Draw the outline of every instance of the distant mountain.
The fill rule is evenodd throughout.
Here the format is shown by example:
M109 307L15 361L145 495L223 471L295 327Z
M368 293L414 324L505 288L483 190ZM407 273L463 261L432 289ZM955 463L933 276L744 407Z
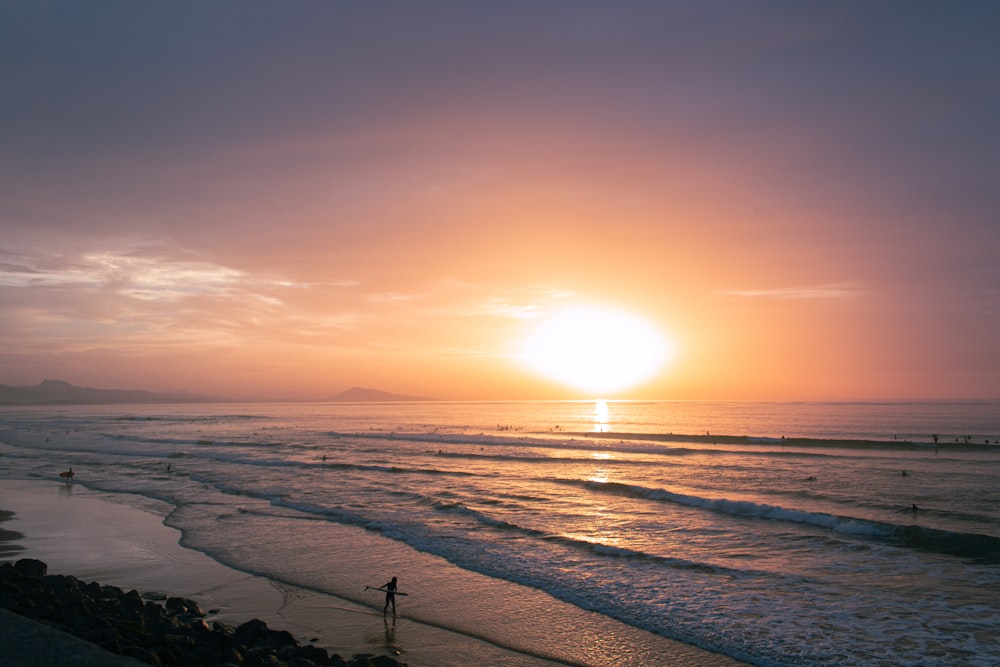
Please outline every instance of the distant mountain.
M16 387L0 385L0 405L59 404L104 404L127 403L175 403L208 402L224 400L216 397L202 396L183 392L171 393L161 393L138 390L99 389L77 387L63 380L45 380L36 386L24 386Z
M337 395L330 400L334 402L397 402L424 401L430 399L395 394L375 389L359 387L353 387Z
M110 404L196 403L225 402L251 402L259 400L276 401L305 399L264 397L238 399L223 397L200 395L183 392L162 393L139 390L102 389L77 387L65 381L48 379L35 386L14 386L0 385L0 405ZM431 400L426 398L402 395L369 388L354 387L328 399L315 398L311 400L339 402L406 402Z

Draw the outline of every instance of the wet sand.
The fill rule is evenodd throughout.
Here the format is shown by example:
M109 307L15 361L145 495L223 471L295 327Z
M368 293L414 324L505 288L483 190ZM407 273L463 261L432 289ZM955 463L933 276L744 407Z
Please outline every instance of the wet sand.
M8 530L3 527L3 523L13 517L13 512L5 510L0 510L0 559L8 559L16 557L19 552L23 551L23 547L16 542L25 536L17 531Z
M487 642L405 618L394 619L383 617L380 607L363 606L355 602L280 583L232 569L199 552L181 547L179 531L162 524L171 505L140 496L94 492L79 483L69 485L57 482L0 480L0 507L7 517L0 530L0 561L34 557L48 564L50 573L71 575L85 581L96 581L129 590L190 598L211 613L209 619L237 625L253 618L263 620L270 628L290 631L303 644L309 642L345 657L361 653L385 654L413 667L461 667L473 664L519 667L549 667L576 661L554 661L510 651ZM733 666L743 664L678 642L675 649L663 657L663 665Z
M345 657L361 653L388 655L413 667L482 664L537 665L541 667L560 664L514 653L477 640L409 620L385 618L380 609L278 583L224 566L204 554L179 546L179 532L161 523L170 506L142 497L92 491L80 484L0 480L0 504L5 518L0 536L0 560L37 559L48 564L50 574L68 574L85 581L96 581L128 590L191 598L211 613L209 619L236 625L257 617L271 628L290 631L303 644L309 642Z

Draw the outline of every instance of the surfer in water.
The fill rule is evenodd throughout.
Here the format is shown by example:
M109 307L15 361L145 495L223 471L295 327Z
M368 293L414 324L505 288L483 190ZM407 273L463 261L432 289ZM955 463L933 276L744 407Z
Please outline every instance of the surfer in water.
M396 616L395 593L397 589L397 577L394 576L389 582L382 587L386 592L385 603L383 611L384 615L391 604L394 618Z

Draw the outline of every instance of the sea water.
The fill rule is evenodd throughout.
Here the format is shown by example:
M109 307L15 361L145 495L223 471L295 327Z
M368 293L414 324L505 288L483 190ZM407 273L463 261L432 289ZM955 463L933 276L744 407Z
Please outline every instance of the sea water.
M517 652L587 665L658 665L656 637L672 638L757 665L997 665L1000 659L1000 403L713 403L592 401L547 402L8 407L0 411L0 478L52 478L54 468L72 467L89 488L155 497L173 508L166 522L182 531L183 543L228 565L282 582L364 603L364 585L380 586L394 574L412 595L398 600L404 617L481 639Z

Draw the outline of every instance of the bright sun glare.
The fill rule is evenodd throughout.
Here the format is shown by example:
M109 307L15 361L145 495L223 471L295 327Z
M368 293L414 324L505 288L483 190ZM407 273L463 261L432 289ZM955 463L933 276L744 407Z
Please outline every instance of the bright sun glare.
M522 349L523 359L529 368L558 382L578 389L601 394L623 390L650 378L660 370L670 355L669 345L662 335L650 324L626 313L598 307L574 307L559 311L543 319L527 338Z

